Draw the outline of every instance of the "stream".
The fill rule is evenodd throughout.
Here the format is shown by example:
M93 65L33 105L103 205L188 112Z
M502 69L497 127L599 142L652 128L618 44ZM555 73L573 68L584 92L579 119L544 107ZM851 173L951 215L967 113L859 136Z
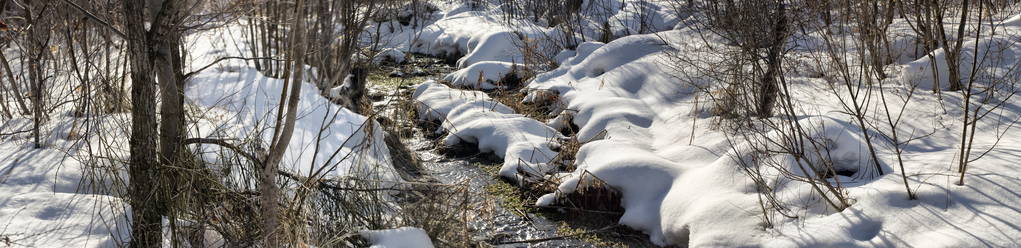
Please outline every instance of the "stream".
M647 236L628 228L616 226L617 216L599 215L595 216L567 211L544 210L540 211L521 206L534 202L534 197L524 197L521 190L498 178L495 173L502 163L501 159L490 153L481 153L473 149L458 152L442 151L436 144L437 136L431 133L435 130L415 121L395 121L388 119L391 124L402 126L402 130L411 131L404 134L401 141L420 163L410 174L420 181L426 181L449 185L463 185L472 193L469 200L479 213L486 212L485 217L473 218L467 222L473 241L501 247L650 247ZM369 76L368 93L374 109L383 116L393 117L399 115L393 104L412 106L410 95L415 91L414 86L430 79L438 80L455 69L438 59L415 55L411 57L408 63L394 66L384 66ZM492 188L500 189L499 193L493 193ZM599 232L587 233L598 228Z

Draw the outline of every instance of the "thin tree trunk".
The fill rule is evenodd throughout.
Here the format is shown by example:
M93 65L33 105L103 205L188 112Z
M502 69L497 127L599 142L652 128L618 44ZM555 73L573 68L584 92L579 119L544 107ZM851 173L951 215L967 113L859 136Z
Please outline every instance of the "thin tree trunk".
M30 5L30 9L27 14L27 21L32 24L28 31L29 45L29 53L28 58L30 83L32 95L31 97L33 117L33 128L32 134L35 147L39 149L42 145L40 137L41 128L41 124L44 120L43 112L44 104L44 93L43 95L45 77L43 74L43 69L49 48L47 44L49 39L50 26L47 12L50 7L46 1L33 1Z
M964 0L961 8L960 17L960 21L958 25L957 35L954 42L953 47L944 47L947 51L947 58L946 56L949 72L949 78L950 84L948 90L953 91L961 90L960 59L961 61L961 50L964 38L964 33L967 22L969 0ZM949 44L943 44L946 46Z
M181 55L179 49L181 37L176 23L182 13L180 13L178 1L174 0L168 0L164 2L162 12L158 15L163 19L150 34L155 47L153 57L156 74L159 82L161 103L160 108L160 152L163 159L162 163L170 165L177 165L181 160L180 149L185 138L185 116L183 104L183 85L181 67Z
M768 50L767 58L767 70L761 79L758 104L757 109L757 115L761 118L767 118L772 116L773 108L776 102L778 92L777 79L780 75L781 57L785 44L787 29L787 19L785 10L786 6L781 2L777 2L775 7L778 14L774 15L778 19L775 24L772 34L772 43Z
M23 97L24 96L20 88L18 83L13 75L14 75L7 58L3 53L0 53L0 63L3 67L4 71L13 91L13 96L20 110L23 115L31 113Z
M276 247L280 245L280 215L277 200L279 193L275 180L277 169L287 148L293 133L296 120L296 114L303 81L305 47L305 23L306 9L303 0L297 0L294 22L294 26L291 30L292 39L290 43L293 51L287 55L293 58L293 77L285 80L285 86L281 89L285 92L290 84L290 92L286 102L286 114L282 119L280 115L285 107L284 103L279 106L275 135L272 143L271 149L260 177L260 184L261 202L263 210L263 224L266 246L271 247ZM282 96L288 93L282 92Z

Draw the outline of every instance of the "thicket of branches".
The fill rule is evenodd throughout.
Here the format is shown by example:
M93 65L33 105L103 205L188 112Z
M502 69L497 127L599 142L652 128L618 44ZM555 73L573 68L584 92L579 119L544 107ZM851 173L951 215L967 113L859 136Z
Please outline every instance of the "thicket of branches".
M808 183L821 200L834 209L842 210L852 203L842 185L851 181L869 180L898 169L908 199L917 199L911 175L932 172L904 171L910 162L903 157L906 145L952 125L960 134L956 161L957 185L963 185L968 165L995 148L995 144L976 151L974 147L975 128L979 121L999 109L1016 94L1017 73L1012 71L994 74L983 72L982 67L993 65L1015 68L1019 65L1004 65L1002 48L962 47L967 41L997 38L1016 40L1012 35L996 31L1003 19L1019 13L1018 5L1005 1L826 1L772 0L767 1L728 0L724 1L674 1L675 6L705 16L687 20L685 24L695 28L704 41L682 46L667 64L674 66L680 80L700 89L699 103L725 127L729 127L734 146L746 144L751 152L735 150L746 174L757 184L765 222L771 224L779 216L796 217L775 189L792 180ZM861 161L855 170L832 158L831 151L838 144L821 134L828 127L803 119L813 107L804 105L804 94L793 93L786 75L802 75L825 80L827 92L837 100L849 122L847 128L860 137L867 161ZM931 71L936 81L948 70L949 85L945 88L936 83L931 92L940 98L940 109L958 108L959 122L922 131L902 125L907 105L917 105L918 82L901 83L889 75L890 68L897 60L930 58L933 67L947 67ZM1018 121L999 116L992 118L999 123L995 135L998 139ZM889 31L896 19L911 28L908 37ZM962 99L961 104L948 105L943 94L952 94ZM892 151L892 159L886 159L878 152L882 147ZM941 58L933 55L938 48L946 55ZM970 77L961 77L962 71L970 71Z
M30 136L36 147L48 147L55 135L78 144L65 148L85 165L83 191L121 197L125 201L101 207L98 212L130 210L130 237L114 237L135 247L160 247L169 233L172 246L204 246L210 232L221 238L208 245L238 247L258 245L272 247L285 245L350 246L359 242L357 231L393 227L412 223L453 244L466 245L469 240L465 222L471 192L462 186L427 183L394 183L375 178L338 178L326 176L343 162L361 163L379 155L386 144L375 144L373 136L380 133L371 108L364 107L366 53L359 37L371 21L411 2L400 0L387 1L265 0L235 1L205 0L63 0L44 1L0 0L0 18L5 29L0 37L2 76L0 91L0 140L15 136ZM267 76L283 79L286 86L274 118L257 123L247 137L231 137L233 130L211 130L224 138L194 136L197 122L239 117L213 117L186 102L183 91L191 78L203 70L217 68L219 63L231 60L245 61ZM320 168L307 176L284 170L282 158L295 129L302 81L315 83L323 94L336 85L349 87L340 101L349 109L370 117L350 140L333 154L340 154L320 165L291 165ZM242 27L244 40L252 52L243 56L215 58L211 65L193 65L187 35L232 26ZM272 134L272 142L262 142L262 134ZM387 170L380 165L368 165L373 170Z
M324 96L337 86L346 90L334 100L372 120L377 116L364 100L366 69L376 44L365 44L362 34L373 22L406 18L393 13L426 0L236 0L0 0L0 122L0 139L16 136L29 137L36 148L47 147L55 133L73 142L86 166L86 191L121 196L132 213L130 245L148 248L162 244L164 233L170 233L175 244L203 245L205 232L212 230L229 246L276 246L301 243L319 246L351 246L354 231L414 222L448 245L471 245L467 227L448 224L464 224L468 207L469 190L457 185L394 184L372 179L327 178L322 170L306 176L280 169L297 120L301 82L312 81ZM974 147L980 120L997 120L997 139L1016 123L997 114L1015 96L1020 77L1016 70L993 75L980 70L983 65L1007 60L996 50L964 47L969 41L1010 36L996 32L1003 18L1021 12L1013 1L777 0L733 0L711 1L673 0L677 16L690 16L682 25L695 29L705 41L675 54L669 64L677 68L678 78L702 90L699 99L730 133L733 144L747 144L752 152L739 155L745 173L758 185L763 215L768 224L778 216L795 217L774 190L784 180L806 182L830 209L844 209L852 204L840 179L868 180L899 170L907 198L916 199L912 178L903 154L908 144L941 129L904 131L902 116L917 94L933 94L940 98L940 110L962 114L953 132L959 133L955 166L959 185L964 185L968 167L996 147ZM227 60L245 60L266 76L283 79L286 85L274 117L256 125L257 132L242 139L190 137L192 124L208 116L185 102L184 88L195 73ZM556 66L552 55L589 40L607 42L631 33L614 33L610 26L638 26L637 33L651 32L649 2L637 0L638 23L613 23L612 10L581 0L462 0L477 11L496 3L508 23L524 18L561 34L523 42L527 65ZM830 158L833 141L818 134L821 128L801 120L806 110L785 76L807 68L839 103L849 122L848 129L861 136L867 161L852 170ZM185 38L192 33L228 26L239 25L251 54L216 59L214 64L191 66ZM934 66L945 66L949 85L932 87L932 92L892 84L889 67L902 58L929 58ZM353 155L330 160L333 165L303 165L329 169L341 160L372 156L382 144L373 144L378 124L370 120L359 127L364 139L354 141ZM898 20L911 29L908 55L889 29ZM403 199L404 208L394 203L395 191L413 195ZM73 118L69 127L55 127L57 120ZM883 147L894 152L889 160L877 152ZM809 39L817 44L810 53L803 50ZM960 98L959 105L943 101L944 96ZM212 152L219 164L200 159ZM271 142L262 142L262 133L270 134Z

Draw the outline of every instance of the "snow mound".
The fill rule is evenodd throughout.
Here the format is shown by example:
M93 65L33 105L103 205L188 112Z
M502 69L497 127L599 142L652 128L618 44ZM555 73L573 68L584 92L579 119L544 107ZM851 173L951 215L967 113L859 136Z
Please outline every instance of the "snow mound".
M800 168L792 154L780 153L760 157L746 141L711 127L719 119L701 114L694 86L712 87L715 82L697 77L699 73L666 66L676 56L716 59L695 49L702 43L720 43L684 29L649 35L630 35L605 44L586 43L557 57L561 67L536 76L528 85L527 102L553 106L557 117L548 122L566 128L565 121L578 127L577 139L583 143L576 156L577 170L562 179L556 191L538 198L536 205L560 204L564 197L599 180L605 186L621 193L621 205L625 210L619 222L646 233L655 244L697 247L738 247L749 246L786 247L887 247L937 243L946 246L1018 246L1016 237L1021 231L1013 220L1021 219L1020 204L1009 200L1017 197L1019 172L1012 169L1018 159L1017 148L1001 145L1021 141L1021 137L996 128L1021 116L1021 107L1005 107L996 117L980 120L975 145L985 148L1003 143L980 163L971 163L965 186L952 185L960 173L946 166L958 156L960 110L945 112L935 107L942 103L960 104L959 94L935 95L919 89L910 103L897 108L904 111L897 134L916 135L903 147L904 169L896 168L898 153L880 131L889 132L889 127L869 127L878 162L872 160L861 129L836 97L847 97L832 93L825 78L815 78L791 72L784 75L794 99L801 101L795 117L805 136L819 143L799 158L810 163L832 163L838 175L819 176L820 172ZM1021 48L1010 34L966 43L964 61L970 61L977 45L979 53L976 82L985 84L1017 78L1015 64ZM903 99L913 84L923 88L946 87L945 70L933 78L928 57L906 64L900 78L887 79L905 84L881 89L890 99ZM744 170L761 169L766 183L784 207L797 218L787 218L773 212L770 229L765 229L757 186ZM850 206L841 210L829 207L803 178L812 177L841 185ZM870 101L869 123L884 123L879 99ZM909 200L902 179L905 175L919 200ZM817 46L791 53L817 53L825 49ZM780 140L777 132L760 134L767 139ZM879 177L875 172L876 162L885 174ZM983 56L989 50L1004 56ZM677 77L684 77L692 83L681 83ZM956 120L936 124L932 122L946 119ZM764 167L762 161L776 161ZM940 50L935 59L943 60ZM937 68L946 68L936 60Z
M588 1L593 5L601 3L604 9L618 3L622 3L618 11L611 16L607 21L610 25L611 31L614 37L621 37L629 35L654 33L671 29L680 23L682 17L676 16L673 4L669 1L643 0L627 0L623 1L609 0L598 0L594 1Z
M488 61L477 63L449 74L444 77L444 81L448 81L453 85L478 89L482 89L487 90L491 89L504 88L500 83L516 83L514 82L502 82L506 79L513 77L521 78L524 75L519 75L525 71L522 65L509 62Z
M469 3L449 3L433 11L431 7L422 7L426 10L422 16L412 18L406 14L399 14L394 18L379 18L366 29L362 43L371 44L377 41L383 47L396 48L402 51L426 54L447 58L461 68L483 61L521 62L524 58L520 49L525 39L533 41L537 51L552 53L543 55L553 57L561 48L553 44L568 40L597 40L601 37L612 39L634 34L646 34L673 29L682 19L673 13L673 2L658 0L598 0L579 2L578 10L581 15L573 30L578 33L566 34L559 28L550 28L548 20L514 17L509 18L502 12L507 6L492 4L487 7L473 6ZM565 39L566 35L579 38ZM559 44L570 47L576 44Z
M401 228L381 230L369 230L361 231L360 235L371 243L371 248L430 248L434 247L428 235L423 229L414 227L401 227Z
M1020 41L1018 37L1004 36L986 37L977 40L973 39L965 41L962 46L959 73L962 87L966 87L970 77L974 76L976 85L987 86L1002 84L1002 80L1015 80L1021 77L1018 66L1021 47L1016 45ZM907 64L901 73L900 80L925 90L931 90L935 88L946 89L950 87L949 75L950 71L946 61L947 55L945 49L941 48L931 53L931 57L927 56ZM972 73L973 64L976 72Z
M452 15L448 15L437 21L423 28L410 43L409 51L444 57L461 57L470 50L469 41L477 37L481 37L493 32L506 31L511 30L495 17L487 16L485 12L473 11L468 11Z
M476 144L481 152L492 152L505 160L498 175L506 178L520 180L519 174L530 177L540 177L550 171L551 167L548 163L558 154L550 148L559 137L559 133L543 123L522 115L501 113L489 110L483 106L461 105L471 110L454 111L457 115L449 115L444 127L448 132L443 141L444 145L451 146L464 142Z
M477 91L452 89L433 80L429 80L418 85L412 96L416 103L416 109L420 119L430 121L442 121L446 119L448 114L456 107L475 100L490 100L491 98L483 92Z
M458 60L457 66L462 68L484 61L494 61L520 63L525 59L520 48L523 44L521 34L510 31L500 31L486 34L479 37L473 37L468 44L468 54Z
M421 117L435 120L442 121L441 133L444 130L447 134L443 141L444 145L451 146L463 143L471 143L476 145L481 152L492 152L505 160L498 175L518 182L526 178L540 177L551 171L552 167L549 162L558 154L550 149L555 143L563 138L560 133L539 121L517 114L510 108L485 96L483 92L452 89L444 85L433 82L426 82L418 86L413 97L419 105L418 109Z
M392 48L387 48L377 53L373 59L373 63L378 64L382 64L386 63L393 64L399 64L404 63L406 57L404 53L396 49Z

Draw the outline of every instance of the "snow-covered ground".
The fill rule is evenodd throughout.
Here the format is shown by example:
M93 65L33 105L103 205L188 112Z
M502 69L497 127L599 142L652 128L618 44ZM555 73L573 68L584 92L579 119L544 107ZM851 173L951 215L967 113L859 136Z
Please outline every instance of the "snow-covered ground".
M389 152L383 140L384 133L377 123L367 123L367 118L333 103L321 94L319 89L311 82L303 82L294 134L282 161L285 168L304 176L316 173L330 177L356 176L396 182L400 180L391 164ZM272 127L284 85L284 80L265 76L244 60L221 61L214 67L195 75L189 82L185 94L190 102L201 108L204 120L194 127L196 137L242 140L251 137L261 137L264 144L270 144L272 137ZM196 57L191 65L197 69L220 57L239 56L247 53L247 46L241 40L241 29L236 26L195 34L189 50ZM211 160L217 159L218 152L203 153Z
M52 144L48 148L37 149L24 140L17 141L7 140L0 143L0 206L0 240L0 244L22 247L43 247L56 245L66 247L115 247L118 240L127 240L129 227L126 222L124 204L120 198L103 194L90 193L87 178L83 178L84 168L76 158L70 156L62 149L64 144Z
M121 163L110 163L108 159L127 160L127 126L130 118L127 113L103 114L86 117L71 117L72 108L65 105L42 127L44 148L34 148L30 134L31 118L18 118L0 124L1 133L18 133L0 138L0 246L35 247L118 247L129 240L129 207L120 195L126 192L126 168ZM380 181L382 185L400 182L383 139L384 133L377 123L332 103L310 82L302 82L302 91L294 134L280 167L301 176L319 175L325 178L352 177ZM187 108L195 114L194 123L188 127L191 137L222 139L235 142L261 138L264 145L269 143L284 80L266 77L245 62L227 60L194 75L189 81L185 90ZM190 70L196 70L223 56L241 56L247 49L240 39L240 28L228 26L188 36L187 47L191 55ZM220 164L220 147L192 145L211 164ZM107 182L97 186L97 180Z
M369 230L361 232L361 235L367 239L372 244L371 248L432 248L433 246L431 240L424 230L419 228L407 227L402 227L402 228L383 230Z
M782 153L761 155L762 139L788 136L775 129L752 135L721 125L721 117L713 115L704 89L719 90L726 87L695 68L676 64L678 56L709 64L725 58L705 46L726 47L722 40L685 25L684 18L673 13L669 1L595 0L582 2L582 16L577 47L563 48L540 42L566 38L562 31L523 19L507 20L495 5L473 9L460 1L439 3L407 24L393 20L366 28L367 41L379 37L382 49L373 60L400 63L410 52L445 57L460 69L441 78L446 84L432 80L419 83L412 97L420 119L438 123L443 145L471 145L504 159L499 175L517 183L548 179L558 186L535 201L537 206L556 206L583 187L602 185L620 193L623 212L619 223L646 233L654 244L699 247L978 247L1021 247L1021 174L1016 165L1021 159L1021 136L1011 129L1021 116L1016 98L1021 44L1021 15L992 21L981 38L964 41L961 77L975 79L977 89L997 89L994 93L976 94L967 105L960 91L949 91L946 51L938 49L929 56L915 52L916 40L906 20L896 19L891 27L893 62L883 70L889 77L875 80L867 99L849 97L837 68L827 65L823 34L845 39L848 31L803 31L790 44L783 80L795 106L793 120L811 138L825 142L825 156L805 158L817 162L824 160L842 172L822 180L837 184L850 205L842 209L831 207L807 179L819 173L799 168L798 158ZM45 148L33 149L27 132L0 139L0 245L6 239L19 246L112 246L126 239L124 202L112 193L92 189L123 187L114 183L96 188L81 160L83 146L69 137L92 131L72 129L79 120L66 114L48 121ZM303 81L299 120L284 159L285 169L304 175L323 170L330 177L359 176L398 183L381 131L373 121L331 103L311 84ZM270 130L284 80L266 77L242 61L229 60L193 76L186 90L189 105L200 114L191 128L192 136L238 140L255 137L268 144ZM221 57L245 55L245 45L237 41L241 31L229 26L188 37L193 70ZM510 88L499 81L525 69L541 71L523 86L525 103L552 107L549 119L535 120L488 96L487 90ZM423 229L407 227L360 234L377 247L432 247ZM976 123L973 154L963 185L955 185L960 174L957 170L965 107L992 110ZM574 171L558 171L552 160L558 156L558 146L571 138L583 143L573 159ZM111 140L87 140L86 144L122 151L111 155L124 156L126 135L106 134ZM522 46L548 52L556 66L529 64ZM0 133L27 129L32 120L18 117L0 125ZM863 103L868 130L862 130L847 102ZM762 182L784 209L764 210ZM112 113L97 127L114 127L127 116ZM870 136L882 175L872 165L865 134ZM849 61L856 61L860 47L843 47ZM894 131L901 135L899 148L887 135ZM762 173L761 183L753 180L748 171ZM572 137L566 137L559 131L577 127ZM909 199L903 179L918 199ZM888 116L896 116L896 127L887 126ZM208 161L216 163L216 153L205 153ZM773 161L772 166L761 166L760 161ZM780 116L767 120L784 123ZM607 35L609 42L596 42Z
M677 79L680 69L667 64L679 55L712 59L719 54L706 54L699 34L688 26L654 34L625 36L608 43L588 42L556 55L559 68L537 75L527 86L527 102L555 106L554 117L546 122L555 129L567 128L567 121L579 127L576 138L584 143L577 155L577 170L563 177L558 190L540 198L536 205L550 205L595 177L623 194L621 223L647 233L655 244L687 244L693 247L765 246L784 247L930 246L951 247L974 246L1019 247L1021 212L1017 191L1021 191L1021 175L1014 166L1021 155L1015 147L1021 137L1008 129L1021 113L1012 99L978 123L974 150L995 149L970 165L964 186L954 185L959 174L954 163L959 155L963 99L959 92L931 93L936 82L946 90L946 64L936 63L941 78L934 80L929 56L911 53L913 38L903 19L891 26L895 62L886 69L891 77L883 80L884 88L874 90L867 106L869 123L883 123L885 111L900 117L897 126L903 145L904 171L898 167L896 147L877 132L890 133L890 126L869 126L884 175L875 178L862 131L840 100L847 101L848 95L831 89L832 72L805 64L783 75L798 106L798 121L811 136L833 142L827 151L837 169L861 172L852 176L840 175L826 180L841 184L851 205L842 211L828 207L808 183L780 176L779 171L762 168L776 195L795 218L773 217L772 228L765 228L757 186L744 171L752 146L729 131L718 128L719 118L706 113L710 107L697 105L700 92L696 87L722 87L702 78ZM431 81L420 85L415 97L428 119L444 121L443 128L449 132L446 141L468 141L499 155L518 142L500 138L508 133L533 134L530 123L502 124L508 109L475 91L448 89ZM463 69L444 78L454 86L486 90L498 88L492 83L507 71L510 42L479 50L492 37L508 37L504 26L485 22L485 15L459 11L456 18L469 19L475 29L439 28L448 39L426 39L409 50L443 47L441 55L453 50L467 54L457 62ZM999 23L996 37L964 41L963 77L971 76L970 57L980 51L977 83L982 87L999 82L1003 96L1017 89L995 79L1017 80L1018 17L1013 17ZM817 43L792 43L792 58L819 58L825 49ZM775 155L787 169L803 176L815 173L798 170L788 155ZM904 174L919 200L909 200L901 178ZM877 95L901 101L884 111ZM483 130L466 138L458 129ZM451 16L442 16L435 24L450 25ZM945 52L938 49L932 59L943 61ZM489 59L482 53L502 52L498 59ZM506 163L500 175L509 178L520 177L508 175ZM808 40L821 41L819 34L809 34ZM537 150L550 143L530 143ZM987 51L996 51L1000 57L985 56ZM439 37L432 31L422 37ZM457 122L458 115L471 121ZM693 69L684 76L698 75Z
M546 99L550 91L556 93L564 115L580 128L578 138L582 140L597 139L583 145L577 156L578 170L560 185L559 191L540 198L538 205L549 204L558 196L572 192L587 171L623 194L622 204L626 211L620 223L645 231L658 244L686 243L693 247L762 245L783 247L882 246L1017 246L1021 230L1016 224L1021 218L1021 202L1016 201L1020 175L1014 167L1021 156L1013 146L1021 137L1005 130L1010 122L1015 121L1021 109L1009 104L978 124L976 150L993 146L998 134L1003 138L993 152L972 164L964 186L953 185L959 175L952 165L958 154L961 96L955 92L942 93L950 111L942 113L938 96L929 91L919 92L901 111L905 112L897 132L916 135L904 148L905 171L894 169L896 154L889 142L878 142L877 152L887 174L878 178L838 176L853 204L842 211L827 208L807 183L789 180L772 173L769 179L784 202L794 209L797 219L783 218L770 229L764 229L756 186L742 171L742 164L735 160L752 152L740 142L728 139L722 131L713 129L714 117L699 114L692 85L677 82L674 71L663 64L673 54L685 54L685 49L702 40L681 30L649 35L630 36L613 41L592 51L579 51L558 69L538 76L529 84L530 100ZM831 154L841 166L860 168L869 163L860 130L823 78L784 75L800 108L801 123L815 135L835 141ZM908 94L910 84L891 77L883 90L888 97L902 99ZM926 57L903 68L904 77L925 77ZM1016 66L1012 59L989 62L996 64L986 67L1001 75L1015 71L1001 68ZM900 177L905 173L919 200L909 200ZM882 111L877 100L872 100L869 107L877 112ZM877 115L869 117L876 123L882 123ZM1010 43L1010 53L1020 46ZM681 40L662 39L679 36Z

